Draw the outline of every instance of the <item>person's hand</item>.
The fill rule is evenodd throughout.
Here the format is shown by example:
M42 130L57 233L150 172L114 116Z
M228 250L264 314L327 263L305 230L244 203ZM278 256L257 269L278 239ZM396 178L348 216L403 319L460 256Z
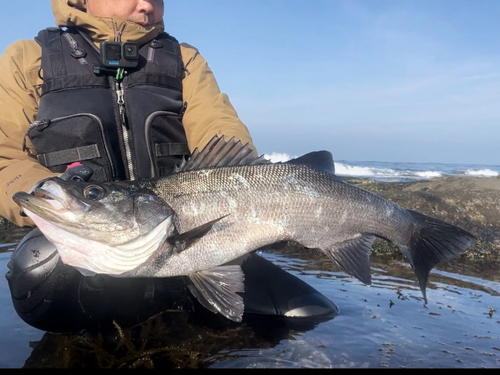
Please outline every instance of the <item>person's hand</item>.
M66 181L83 182L89 181L94 171L89 167L80 163L73 163L68 166L65 172L61 175L61 179Z

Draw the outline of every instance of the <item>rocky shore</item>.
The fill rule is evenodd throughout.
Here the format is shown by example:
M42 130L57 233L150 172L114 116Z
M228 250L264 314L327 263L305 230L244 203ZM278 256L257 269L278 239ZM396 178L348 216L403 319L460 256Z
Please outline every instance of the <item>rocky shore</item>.
M401 206L445 221L463 228L476 236L477 242L464 254L462 258L475 261L491 261L496 263L500 261L500 177L492 178L477 178L465 177L452 177L412 182L381 182L365 179L346 179L346 181L359 187L375 193ZM390 252L396 249L385 241L378 241L374 247L377 252Z
M377 194L405 208L411 209L433 217L441 219L458 226L470 232L477 237L477 242L461 257L465 260L500 262L500 177L492 178L465 177L452 177L412 182L379 182L367 179L345 178L346 181L359 187ZM376 241L374 249L378 254L391 253L397 251L394 246L385 241ZM16 231L16 227L0 217L0 243L10 231Z

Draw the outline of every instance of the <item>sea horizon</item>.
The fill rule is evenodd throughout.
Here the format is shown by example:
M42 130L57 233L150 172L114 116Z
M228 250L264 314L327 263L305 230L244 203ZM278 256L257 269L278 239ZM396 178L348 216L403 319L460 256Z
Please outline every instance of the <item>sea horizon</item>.
M334 162L336 175L347 177L353 177L373 179L375 180L392 182L422 180L432 179L444 177L457 176L465 177L466 176L482 178L494 178L500 176L500 165L474 164L450 163L432 163L398 162L364 161L352 161L340 160ZM285 162L295 157L284 153L270 153L263 156L274 162Z

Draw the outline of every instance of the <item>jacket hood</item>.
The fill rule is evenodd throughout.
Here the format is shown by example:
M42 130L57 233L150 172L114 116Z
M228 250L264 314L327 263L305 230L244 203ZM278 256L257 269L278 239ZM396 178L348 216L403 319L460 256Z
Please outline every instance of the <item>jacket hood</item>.
M52 8L56 24L61 27L77 26L86 30L88 34L96 44L105 41L115 41L118 37L121 42L133 42L141 44L145 43L154 38L164 31L164 25L163 20L155 24L145 27L130 21L125 20L118 17L110 18L97 17L86 13L86 0L51 0Z

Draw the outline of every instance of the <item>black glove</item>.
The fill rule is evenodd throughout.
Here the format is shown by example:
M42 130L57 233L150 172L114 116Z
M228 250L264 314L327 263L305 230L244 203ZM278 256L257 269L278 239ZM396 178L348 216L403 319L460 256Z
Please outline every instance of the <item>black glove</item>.
M63 263L60 258L54 245L49 242L39 229L35 228L24 237L16 247L7 265L8 271L5 276L8 282L14 308L21 319L36 328L53 332L75 332L104 323L110 324L114 321L123 326L133 326L162 311L170 309L192 309L193 301L182 277L173 277L152 279L142 278L120 278L104 275L84 276L76 269Z
M89 167L85 165L79 163L75 163L68 166L65 172L61 175L61 179L66 181L83 182L89 181L93 174L93 170Z

